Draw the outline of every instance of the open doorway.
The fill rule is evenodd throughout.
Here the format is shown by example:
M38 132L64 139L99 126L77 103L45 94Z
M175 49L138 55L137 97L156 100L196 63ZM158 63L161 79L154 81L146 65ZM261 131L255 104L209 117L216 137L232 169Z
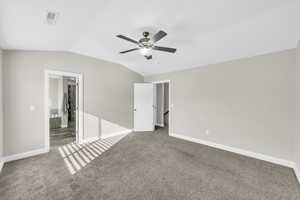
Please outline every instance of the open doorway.
M76 100L77 94L76 96L77 91L76 86L76 78L72 77L55 75L51 75L49 79L49 110L50 114L49 119L50 144L50 147L56 147L71 143L76 141Z
M82 96L81 89L82 91L81 75L79 74L65 72L53 71L46 71L45 82L45 121L46 125L45 127L46 131L45 144L46 148L56 148L63 145L70 144L75 142L81 144L83 132L82 131L82 111Z
M159 133L163 133L170 136L170 120L171 112L170 108L174 105L170 105L171 100L170 99L171 85L169 80L165 80L167 81L163 81L148 83L135 83L134 86L134 132L151 132L156 130Z
M155 130L160 132L164 134L169 134L169 124L170 104L169 106L170 100L170 81L163 81L159 82L154 82L154 118Z

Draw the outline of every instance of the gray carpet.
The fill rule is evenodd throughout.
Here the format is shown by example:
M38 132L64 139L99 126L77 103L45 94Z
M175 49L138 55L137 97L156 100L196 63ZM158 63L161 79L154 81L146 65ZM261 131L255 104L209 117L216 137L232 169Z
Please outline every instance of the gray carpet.
M58 151L54 149L48 154L13 162L6 164L0 176L0 200L30 199L45 200L51 199L74 200L160 200L181 200L190 199L213 200L300 200L299 187L292 169L227 152L177 139L168 137L165 130L160 129L154 133L134 133L127 136L109 150L105 152L91 162L84 168L75 174L71 175Z

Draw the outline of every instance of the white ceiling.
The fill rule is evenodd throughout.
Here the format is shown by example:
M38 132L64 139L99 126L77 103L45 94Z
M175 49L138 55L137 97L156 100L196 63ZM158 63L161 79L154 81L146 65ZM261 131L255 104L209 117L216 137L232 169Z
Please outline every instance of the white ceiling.
M131 69L144 75L160 73L200 66L287 49L295 48L300 36L300 0L294 0L165 0L126 0L25 0L0 0L0 46L5 49L48 50L60 50L74 52L122 64ZM135 48L134 44L115 37L119 33L139 40L143 31L156 32L160 29L166 31L169 35L157 43L158 45L178 48L176 54L172 54L161 52L154 52L152 60L147 60L137 52L119 55L119 51ZM45 16L47 11L53 11L61 13L56 25L49 25L45 23Z

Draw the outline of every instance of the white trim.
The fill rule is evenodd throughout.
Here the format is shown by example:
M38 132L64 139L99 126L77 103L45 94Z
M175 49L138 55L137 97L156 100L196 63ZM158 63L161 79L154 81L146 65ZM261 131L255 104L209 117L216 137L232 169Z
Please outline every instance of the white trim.
M45 71L49 74L51 74L51 76L55 75L56 76L65 76L78 78L81 74L80 73L70 72L62 71L54 70L50 70L46 69Z
M22 153L20 153L4 157L3 160L5 163L8 162L12 161L26 158L42 154L50 152L49 151L49 149L43 148L41 149L39 149L35 150Z
M231 152L254 158L257 159L266 161L280 165L287 167L294 168L294 162L266 155L259 153L257 153L241 149L220 144L219 144L212 142L194 138L182 135L171 133L170 136L185 140L205 145L216 148Z
M299 185L300 183L300 172L296 164L294 162L294 167L293 165L294 172L298 181Z
M169 96L169 106L168 111L169 109L168 125L169 129L168 127L168 135L171 136L171 116L172 110L174 106L175 105L171 104L171 80L160 80L158 81L154 81L150 82L153 84L168 83L169 85L169 92L168 90Z
M128 134L134 131L132 130L127 130L123 131L117 132L107 135L101 136L96 136L89 138L83 140L83 143L88 143L101 139L106 139L108 138L117 136L122 135Z
M164 124L162 123L156 123L155 125L160 127L164 127Z
M0 156L0 172L1 172L4 165L4 161Z
M83 143L89 143L100 139L100 136L96 136L94 137L88 138L83 140Z
M171 81L169 80L162 80L158 81L153 81L150 83L156 84L165 83L169 83Z
M50 115L48 105L49 105L48 98L49 92L48 94L49 88L49 78L54 75L59 76L64 76L73 77L79 80L79 112L77 116L79 116L78 118L79 122L77 123L78 125L78 135L76 135L76 142L82 145L84 136L83 127L83 81L83 77L81 73L76 73L60 71L49 70L45 70L44 83L44 115L45 131L44 129L45 134L45 138L44 142L45 144L45 148L49 151L50 147L50 143L49 122L49 117Z
M116 136L128 134L132 132L132 130L124 130L126 131L122 131L114 133L108 135L100 136L101 139L105 139Z
M146 132L144 130L134 129L132 130L135 132ZM148 130L147 132L149 132ZM154 130L153 129L153 131L154 131ZM151 132L151 131L150 130L150 132Z

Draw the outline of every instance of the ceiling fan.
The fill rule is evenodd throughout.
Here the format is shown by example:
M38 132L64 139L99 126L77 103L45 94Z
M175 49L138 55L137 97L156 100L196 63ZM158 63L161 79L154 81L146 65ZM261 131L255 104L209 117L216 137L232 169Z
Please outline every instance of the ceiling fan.
M154 45L156 42L160 40L167 35L167 33L161 30L158 32L150 38L149 35L150 35L149 32L143 32L143 38L137 41L125 36L121 35L117 35L117 37L128 41L133 43L137 45L138 47L124 51L120 52L122 54L134 51L139 50L142 55L147 59L152 59L152 54L151 56L152 50L165 51L163 52L175 53L176 51L176 49L175 48L163 47Z

